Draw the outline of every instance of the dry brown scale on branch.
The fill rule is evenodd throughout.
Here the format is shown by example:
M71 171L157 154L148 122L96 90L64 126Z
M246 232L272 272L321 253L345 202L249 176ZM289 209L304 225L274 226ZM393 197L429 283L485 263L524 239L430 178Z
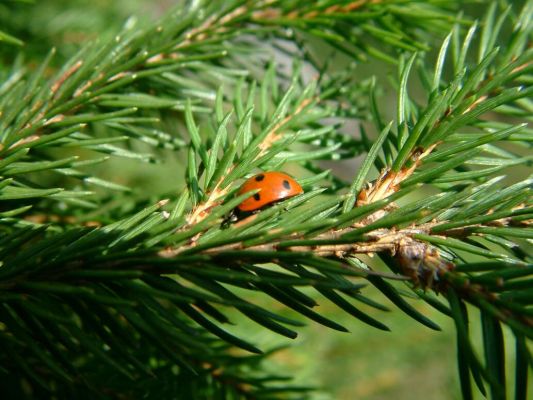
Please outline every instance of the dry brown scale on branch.
M384 170L374 182L370 183L358 194L357 201L358 206L366 205L385 198L398 191L400 184L405 180L410 177L421 164L424 158L426 157L436 148L437 144L433 144L427 150L416 150L411 158L411 166L402 168L399 172L395 172L389 169Z

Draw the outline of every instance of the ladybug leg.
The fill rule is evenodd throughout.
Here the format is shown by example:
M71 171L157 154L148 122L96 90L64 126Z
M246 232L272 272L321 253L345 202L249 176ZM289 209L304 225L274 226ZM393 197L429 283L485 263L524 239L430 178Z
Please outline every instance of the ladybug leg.
M221 228L224 229L230 228L229 227L230 225L238 221L238 217L235 211L233 210L225 217L221 224Z

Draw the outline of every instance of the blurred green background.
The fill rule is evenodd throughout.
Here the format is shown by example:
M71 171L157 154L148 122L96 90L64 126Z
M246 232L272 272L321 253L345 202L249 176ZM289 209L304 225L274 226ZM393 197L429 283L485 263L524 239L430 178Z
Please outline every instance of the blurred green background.
M274 372L289 371L295 375L295 383L304 385L310 384L322 389L313 398L318 400L335 399L343 400L360 399L367 400L390 399L401 400L424 399L430 400L461 399L455 367L455 347L453 323L420 302L415 303L417 309L429 316L442 327L443 332L436 332L422 326L391 306L391 312L386 313L369 309L362 309L389 326L392 332L384 332L366 325L339 310L325 300L319 298L320 304L316 310L349 329L349 333L337 332L312 322L299 331L299 337L292 342L258 329L252 322L239 320L239 326L234 330L253 342L261 344L263 349L290 343L292 347L280 351L273 356L269 366ZM364 294L373 299L383 299L379 292L371 289L365 290Z
M412 302L416 307L442 327L442 332L431 331L405 315L384 299L380 294L369 289L365 294L384 303L392 309L389 313L368 309L362 310L375 316L391 328L391 332L383 332L362 323L321 298L318 311L348 328L351 333L340 333L311 322L301 330L298 339L291 341L264 330L239 314L230 314L235 325L229 329L264 349L290 344L290 348L278 351L269 362L268 367L277 373L294 374L296 384L310 384L322 389L313 396L318 400L332 399L347 400L351 399L372 400L384 399L407 400L415 399L440 400L460 398L455 359L455 335L452 321L421 302ZM18 61L35 66L53 45L59 50L55 60L56 66L70 56L86 41L100 35L109 35L131 15L138 19L155 18L172 5L172 1L123 0L110 2L105 0L54 0L40 1L2 0L0 4L0 29L25 41L24 56ZM154 165L141 164L135 161L111 160L97 175L115 182L145 187L150 183L153 194L179 192L184 160L167 151L164 155L165 163ZM19 48L15 46L0 46L0 59L6 69L17 59ZM279 304L265 298L257 300L277 311L298 318ZM380 71L383 76L394 71L367 65L361 71ZM481 334L474 320L471 328L481 340ZM394 106L394 96L383 96ZM507 349L508 358L513 356L513 349ZM328 167L335 168L335 163L329 163ZM355 168L353 161L349 168Z

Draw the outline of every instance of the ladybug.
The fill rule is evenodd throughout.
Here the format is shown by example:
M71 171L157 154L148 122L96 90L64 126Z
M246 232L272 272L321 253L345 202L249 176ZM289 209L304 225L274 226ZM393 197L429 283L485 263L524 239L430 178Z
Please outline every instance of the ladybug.
M237 207L238 212L254 212L274 203L297 195L303 193L302 187L291 177L285 173L277 172L264 172L251 177L243 183L237 194L241 195L258 188L260 191L242 202Z
M259 189L259 191L239 204L235 209L229 219L232 223L240 217L247 216L275 203L303 193L302 187L290 176L284 173L271 171L273 172L263 172L253 176L244 182L236 194L241 195L253 190Z

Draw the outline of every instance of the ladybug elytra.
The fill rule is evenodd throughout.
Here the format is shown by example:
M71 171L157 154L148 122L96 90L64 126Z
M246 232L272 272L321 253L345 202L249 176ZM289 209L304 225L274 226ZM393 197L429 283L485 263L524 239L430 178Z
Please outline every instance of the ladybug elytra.
M297 195L303 193L302 187L291 177L285 173L277 172L264 172L253 176L244 182L237 194L241 195L253 190L259 189L259 192L245 200L237 206L237 211L243 213L248 213L257 211L268 205Z

